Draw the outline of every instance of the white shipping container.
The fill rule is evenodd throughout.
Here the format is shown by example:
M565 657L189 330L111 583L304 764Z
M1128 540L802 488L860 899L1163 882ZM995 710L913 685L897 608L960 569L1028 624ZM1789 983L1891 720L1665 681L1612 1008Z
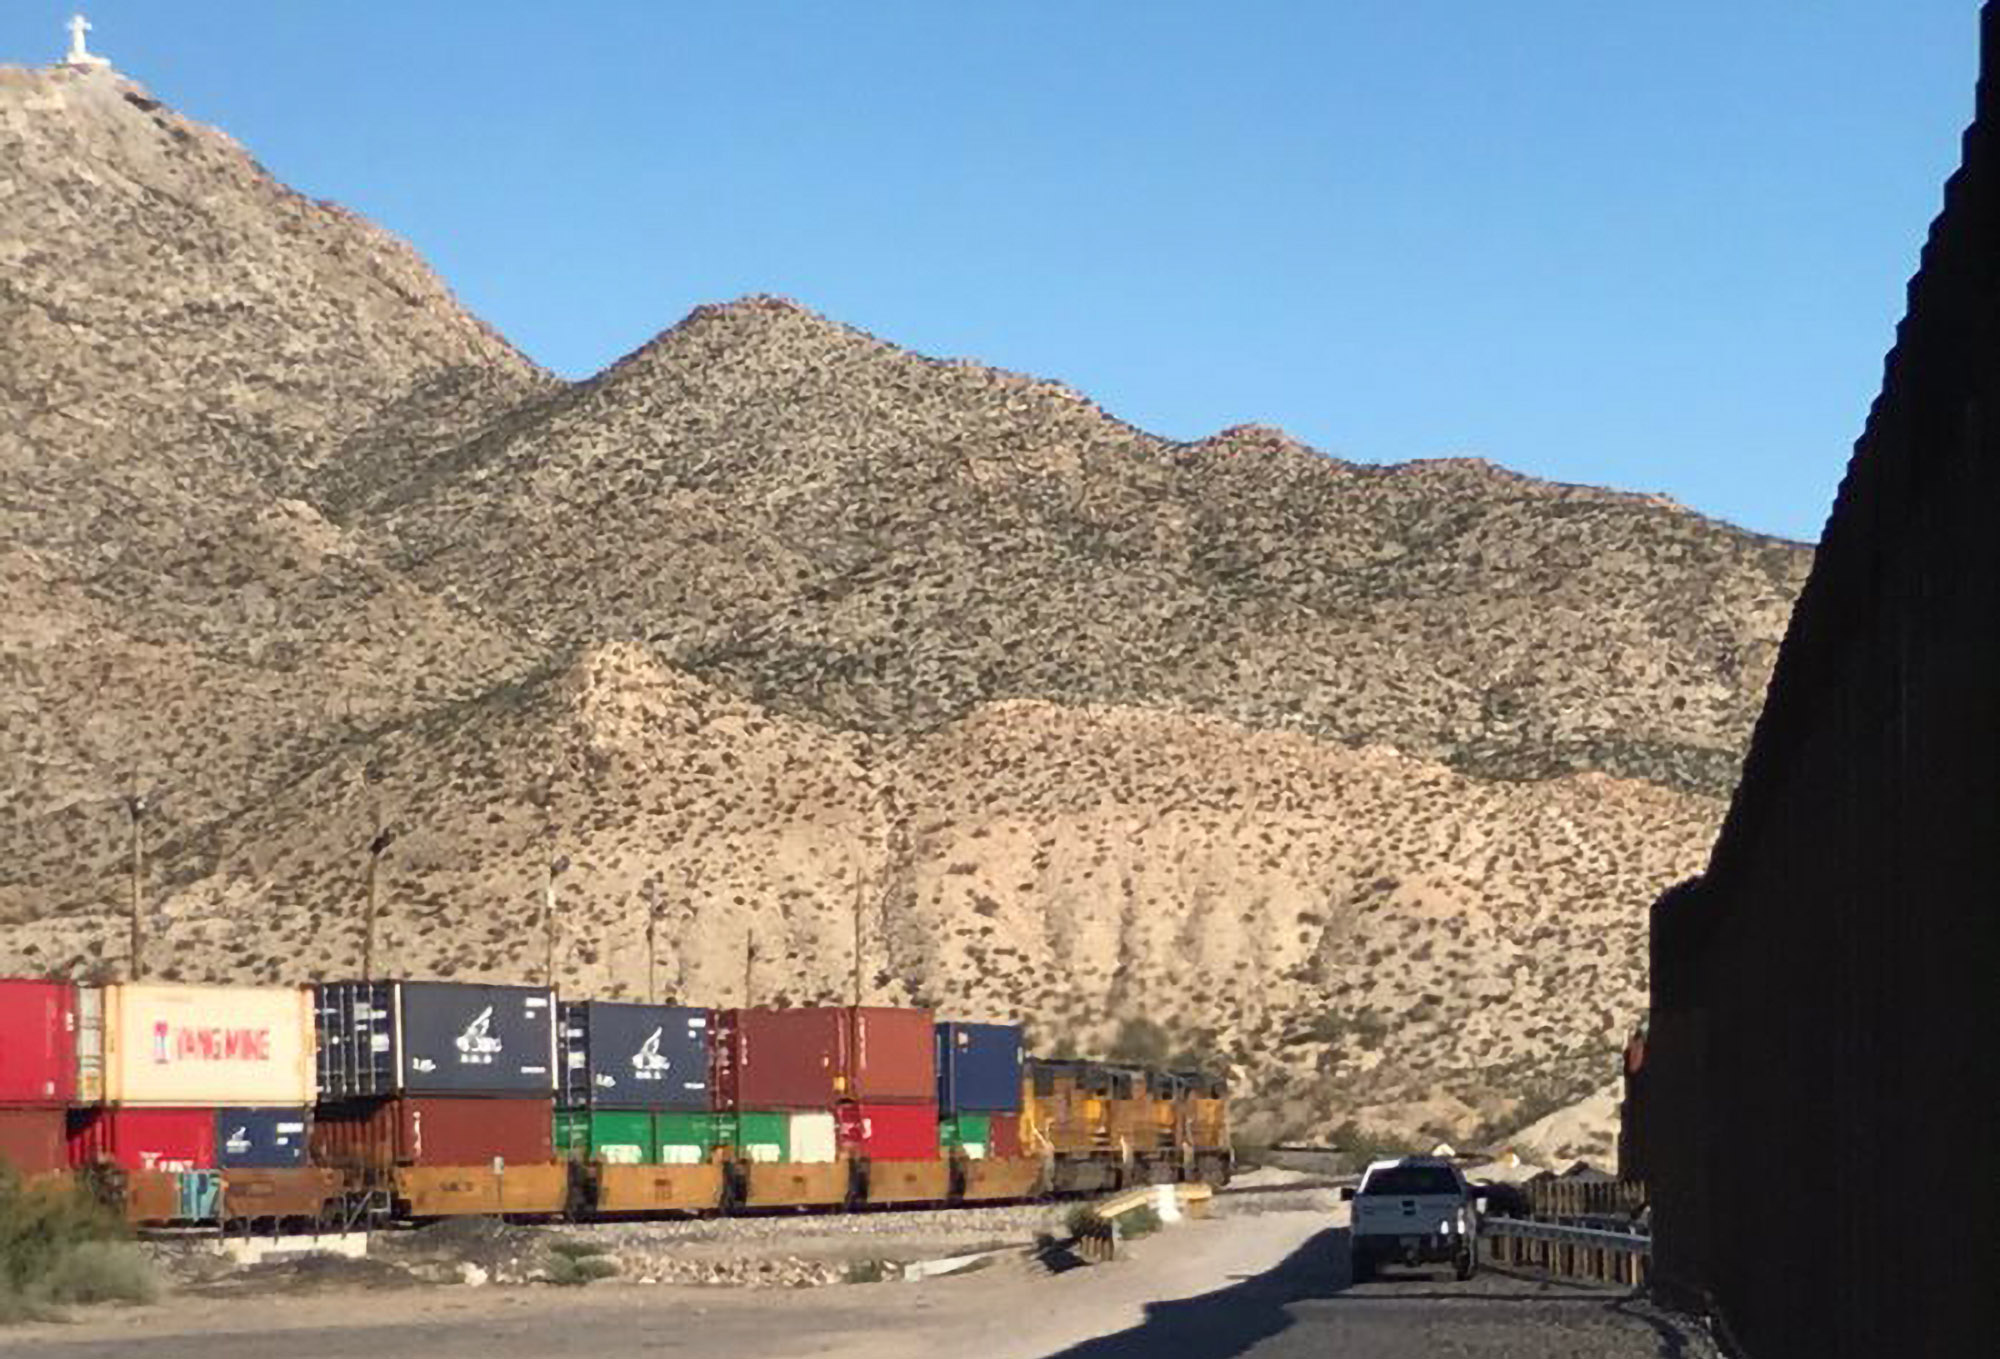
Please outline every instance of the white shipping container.
M793 1113L789 1117L789 1145L791 1160L795 1162L831 1162L837 1159L837 1141L834 1115L826 1112Z
M80 990L79 1016L87 1031L79 1043L79 1090L83 1100L117 1104L168 1106L306 1106L317 1101L312 993L308 988L213 986L161 983L122 983Z

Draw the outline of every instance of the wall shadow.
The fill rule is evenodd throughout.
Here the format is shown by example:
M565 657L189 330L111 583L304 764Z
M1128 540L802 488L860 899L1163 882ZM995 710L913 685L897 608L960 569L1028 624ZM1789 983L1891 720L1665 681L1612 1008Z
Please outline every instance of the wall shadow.
M1295 1324L1287 1309L1300 1300L1331 1298L1350 1287L1349 1234L1346 1228L1330 1228L1314 1235L1272 1269L1220 1290L1192 1298L1148 1304L1142 1324L1056 1352L1049 1359L1157 1359L1229 1359Z
M1415 1301L1444 1306L1477 1307L1579 1303L1616 1311L1630 1303L1631 1295L1619 1291L1538 1280L1501 1270L1481 1270L1513 1286L1483 1287L1478 1279L1470 1283L1436 1282L1436 1275L1388 1266L1378 1278L1389 1287L1354 1291L1351 1284L1350 1233L1344 1226L1318 1232L1270 1270L1201 1296L1146 1305L1143 1323L1054 1352L1050 1359L1234 1359L1297 1324L1293 1308L1300 1304L1336 1299L1342 1308L1406 1307ZM1682 1351L1662 1333L1659 1352L1670 1357ZM1539 1284L1529 1290L1517 1287L1521 1283Z

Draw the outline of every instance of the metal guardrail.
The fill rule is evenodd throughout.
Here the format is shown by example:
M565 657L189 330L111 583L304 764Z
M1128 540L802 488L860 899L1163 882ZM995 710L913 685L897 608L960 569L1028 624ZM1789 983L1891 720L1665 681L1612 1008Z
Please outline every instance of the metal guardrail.
M1126 1214L1145 1207L1159 1211L1162 1221L1174 1221L1184 1217L1206 1217L1216 1191L1204 1182L1136 1187L1091 1205L1091 1223L1074 1237L1074 1247L1081 1258L1092 1263L1105 1262L1116 1258L1122 1236L1119 1220Z
M1536 1270L1568 1278L1640 1288L1650 1272L1651 1238L1644 1234L1514 1218L1486 1217L1479 1222L1480 1252L1489 1263Z

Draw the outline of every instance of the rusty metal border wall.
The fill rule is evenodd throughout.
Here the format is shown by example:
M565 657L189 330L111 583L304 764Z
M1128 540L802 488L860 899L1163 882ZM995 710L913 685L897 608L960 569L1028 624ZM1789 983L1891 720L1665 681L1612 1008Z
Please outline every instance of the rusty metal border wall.
M2000 1295L1989 1273L1999 1228L1993 1021L2000 985L2000 675L2000 225L1995 181L2000 132L2000 10L1989 0L1983 11L1978 111L1909 293L1908 312L1791 624L1733 804L1705 876L1665 894L1652 914L1653 993L1644 1066L1628 1092L1654 1213L1653 1285L1670 1302L1711 1313L1750 1357L1980 1354L2000 1330Z

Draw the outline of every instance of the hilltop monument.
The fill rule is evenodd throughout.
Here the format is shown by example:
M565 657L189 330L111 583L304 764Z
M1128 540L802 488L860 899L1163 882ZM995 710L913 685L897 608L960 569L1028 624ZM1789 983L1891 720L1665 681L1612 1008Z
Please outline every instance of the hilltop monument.
M70 36L70 45L63 64L74 68L92 70L109 68L110 62L102 56L89 51L86 42L86 35L93 27L84 15L79 12L72 15L67 25Z

